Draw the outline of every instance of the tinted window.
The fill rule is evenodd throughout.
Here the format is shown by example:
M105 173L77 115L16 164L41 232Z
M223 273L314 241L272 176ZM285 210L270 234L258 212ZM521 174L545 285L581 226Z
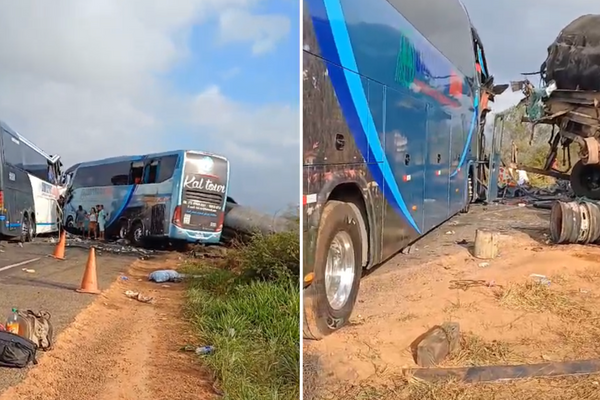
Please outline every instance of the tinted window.
M465 10L458 0L424 0L418 1L396 0L388 0L420 33L462 72L469 77L473 77L475 69L475 57L473 53L473 49L470 20Z
M172 177L177 164L178 159L178 155L170 155L161 158L159 167L157 183L164 182Z
M23 168L23 147L25 147L22 143L3 130L2 132L4 161L7 163L20 168Z
M36 151L25 144L22 143L21 146L23 153L23 157L24 169L31 174L39 178L48 181L48 164L47 159Z
M73 188L106 186L123 185L127 185L131 163L130 161L122 161L124 162L110 163L95 166L81 167L76 171L73 183Z

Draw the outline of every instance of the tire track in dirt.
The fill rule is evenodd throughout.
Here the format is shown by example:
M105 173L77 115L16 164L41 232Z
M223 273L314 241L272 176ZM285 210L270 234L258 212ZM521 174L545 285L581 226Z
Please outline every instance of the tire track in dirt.
M209 399L213 397L207 373L192 355L179 352L179 347L193 342L193 338L186 323L181 316L185 288L180 284L162 286L145 281L149 271L161 268L173 268L177 262L172 259L152 262L136 261L130 269L129 280L116 282L75 319L73 323L57 338L55 348L41 357L38 365L32 367L27 376L21 383L7 390L0 396L0 400L26 399L31 400L116 400ZM128 299L123 293L127 290L139 291L155 298L155 304L147 304Z

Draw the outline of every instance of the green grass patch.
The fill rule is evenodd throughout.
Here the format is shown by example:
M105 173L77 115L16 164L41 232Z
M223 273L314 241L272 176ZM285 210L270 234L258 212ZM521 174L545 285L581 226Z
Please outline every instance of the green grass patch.
M212 266L197 264L188 265L185 269L196 277L189 281L188 294L188 309L202 345L210 345L215 347L214 353L202 357L205 364L214 371L218 387L223 391L225 399L299 399L300 353L299 317L300 313L300 298L298 277L299 265L299 239L297 231L267 236L257 236L248 244L231 250L222 265Z

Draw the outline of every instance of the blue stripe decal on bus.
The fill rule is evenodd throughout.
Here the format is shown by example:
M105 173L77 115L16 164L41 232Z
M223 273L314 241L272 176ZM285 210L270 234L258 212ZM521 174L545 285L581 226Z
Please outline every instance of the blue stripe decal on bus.
M451 178L457 175L460 169L464 163L467 155L468 150L470 147L473 134L477 125L477 117L479 114L478 110L479 108L479 90L476 90L475 94L474 103L474 110L470 127L465 145L463 149L459 163L457 167L450 176Z
M128 190L125 199L118 210L112 215L110 221L106 224L106 228L107 227L114 223L117 219L121 217L122 213L125 211L131 200L137 186L136 185L132 185Z
M45 223L36 223L36 226L52 226L56 225L56 222L49 222Z
M406 205L384 150L379 139L375 125L362 84L360 75L349 71L344 68L344 73L350 94L358 115L369 149L376 159L381 159L382 163L369 164L370 169L379 169L382 181L373 176L382 189L389 188L396 204L401 212L413 228L419 233L422 233ZM348 31L346 26L344 14L339 0L324 0L325 8L337 50L342 66L354 71L358 70ZM357 140L357 146L361 147Z

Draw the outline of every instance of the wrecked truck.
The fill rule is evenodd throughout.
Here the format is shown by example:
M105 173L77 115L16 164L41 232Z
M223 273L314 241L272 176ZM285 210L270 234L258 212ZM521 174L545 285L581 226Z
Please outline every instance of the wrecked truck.
M521 103L525 104L526 112L523 122L532 123L532 137L536 126L543 124L550 125L549 151L542 169L523 166L517 166L527 171L570 181L572 189L576 196L600 201L600 15L589 15L579 17L566 26L548 48L548 54L539 71L542 81L541 87L536 87L527 79L510 83L513 91L522 91L525 96ZM556 162L560 150L563 154L563 168ZM576 149L577 160L573 163L571 149Z

